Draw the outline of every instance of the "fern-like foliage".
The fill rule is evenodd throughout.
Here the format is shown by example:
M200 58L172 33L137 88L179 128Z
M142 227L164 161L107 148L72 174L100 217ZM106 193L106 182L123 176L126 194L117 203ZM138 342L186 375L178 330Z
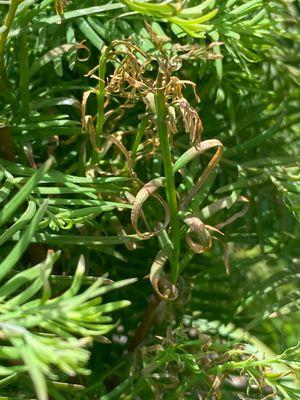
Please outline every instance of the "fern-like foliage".
M139 0L104 1L24 0L2 0L0 4L0 183L0 397L4 399L103 399L261 399L296 400L300 398L299 373L299 160L299 5L296 1L232 0L147 1ZM116 324L109 315L116 312Z

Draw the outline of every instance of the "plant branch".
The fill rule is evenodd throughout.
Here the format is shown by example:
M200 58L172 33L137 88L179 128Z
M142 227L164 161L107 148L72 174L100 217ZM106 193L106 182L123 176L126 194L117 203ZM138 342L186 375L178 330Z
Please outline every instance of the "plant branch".
M159 136L165 175L165 185L166 195L170 210L171 239L173 248L171 260L171 279L173 283L176 283L179 273L180 238L180 228L179 224L175 182L173 171L173 166L168 135L167 116L167 110L165 100L163 85L163 77L162 72L158 72L157 87L155 101L157 116L157 128Z
M161 299L155 294L154 294L151 300L145 313L145 314L144 318L138 327L132 340L130 343L128 348L132 351L144 340L153 324L155 322L155 318L157 314L157 309L161 302Z
M104 116L105 91L105 79L107 59L107 47L103 47L101 55L99 61L99 89L97 95L97 110L98 110L97 114L96 137L98 140L103 134L103 127L105 119Z

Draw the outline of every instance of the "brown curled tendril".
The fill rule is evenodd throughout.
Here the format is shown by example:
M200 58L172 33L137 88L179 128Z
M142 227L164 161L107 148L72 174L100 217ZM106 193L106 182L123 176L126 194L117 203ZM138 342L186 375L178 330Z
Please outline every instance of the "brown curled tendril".
M215 139L211 139L199 143L198 145L193 147L188 150L178 159L173 168L174 173L176 172L194 158L199 155L214 147L218 147L215 153L205 169L198 179L193 188L186 196L183 200L180 206L180 211L185 211L189 204L192 200L213 170L217 165L222 155L223 149L223 145L219 140Z
M157 234L163 230L168 226L170 219L170 214L169 209L167 203L163 200L161 196L155 193L158 188L162 186L164 181L163 178L157 178L150 181L143 186L139 191L136 196L133 204L133 208L131 214L131 223L138 236L143 239L147 239ZM145 232L143 233L139 231L138 226L138 221L142 213L142 207L144 203L150 196L155 197L162 205L165 211L165 218L164 222L157 230L150 232Z
M227 196L206 207L202 211L203 215L207 214L210 216L225 208L230 208L234 204L238 202L243 202L244 204L243 208L238 212L234 214L229 218L223 222L218 224L214 227L208 225L204 225L199 218L192 215L185 217L184 221L190 226L190 230L194 231L201 238L202 243L195 243L187 234L186 239L191 250L197 253L202 253L206 251L210 248L203 243L203 238L207 245L212 244L212 239L219 241L223 247L224 253L223 257L226 273L229 274L230 272L230 268L228 251L228 247L227 243L218 237L214 236L210 236L210 240L207 240L210 234L208 230L224 235L219 229L234 222L237 219L241 217L248 211L249 207L249 201L246 197L242 196L235 197L231 196Z
M97 143L96 142L96 132L93 121L93 117L91 116L86 116L86 121L87 129L89 133L90 137L90 141L94 150L98 153L98 154L102 152L103 148L98 147Z
M142 183L137 177L137 175L135 171L133 170L132 161L128 151L124 145L123 145L122 141L117 138L116 136L112 135L110 135L109 138L110 141L121 151L124 156L126 161L129 174L132 179L137 180L141 185Z
M212 237L212 238L220 242L223 248L224 253L223 254L223 259L225 267L226 274L229 275L230 273L229 253L228 244L224 241L217 237L213 236Z
M209 250L212 244L212 237L210 234L209 230L216 230L210 226L204 224L200 219L200 218L194 215L190 214L184 217L184 221L189 227L188 231L186 235L186 240L188 245L193 252L200 254L206 252ZM199 242L195 242L190 235L191 232L194 232L199 239Z
M223 257L225 268L226 274L230 274L230 267L228 253L228 247L227 243L222 240L218 237L211 235L209 231L217 232L222 235L224 234L216 228L209 225L204 224L197 216L189 215L184 218L184 222L189 226L189 229L186 236L186 240L191 250L196 253L200 254L208 251L212 244L212 239L219 241L223 247L224 253ZM199 243L192 240L189 234L191 231L196 233L199 238Z
M234 214L229 218L223 222L219 224L216 225L216 228L219 229L223 228L223 227L232 223L237 219L243 216L248 212L250 204L249 203L249 199L243 196L239 196L236 202L243 202L244 204L243 208L239 211Z
M75 142L78 137L79 137L80 133L78 133L73 135L68 139L60 141L65 145L69 145Z
M171 256L171 250L168 245L158 252L156 257L151 267L150 274L144 278L149 278L153 288L156 293L161 300L166 301L173 301L177 299L178 295L178 291L177 287L164 277L161 276L163 271L164 266L166 262Z
M79 57L77 54L77 60L81 62L83 62L87 61L90 57L91 52L89 48L83 43L86 41L83 41L79 43L78 42L76 46L77 50L83 49L87 51L87 56L85 57Z
M98 146L96 142L96 131L94 125L94 117L90 115L86 115L86 111L87 103L88 99L91 94L97 94L96 89L91 89L93 90L85 91L83 94L82 104L81 109L81 114L82 132L84 133L88 133L90 137L90 141L95 152L100 153L101 153L103 149L99 147Z
M86 115L86 110L87 102L89 97L92 93L96 94L95 88L84 92L83 95L81 107L81 116L82 130L85 134L87 132L88 128L87 121L87 117L90 117Z

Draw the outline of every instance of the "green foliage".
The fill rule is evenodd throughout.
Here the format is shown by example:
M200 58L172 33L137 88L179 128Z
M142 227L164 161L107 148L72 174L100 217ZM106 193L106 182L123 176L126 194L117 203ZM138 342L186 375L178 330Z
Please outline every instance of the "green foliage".
M2 0L0 4L0 201L0 399L77 400L108 399L300 399L299 330L299 223L300 218L299 155L300 120L299 103L299 5L296 1L272 0L141 1L133 0L86 2L57 0Z

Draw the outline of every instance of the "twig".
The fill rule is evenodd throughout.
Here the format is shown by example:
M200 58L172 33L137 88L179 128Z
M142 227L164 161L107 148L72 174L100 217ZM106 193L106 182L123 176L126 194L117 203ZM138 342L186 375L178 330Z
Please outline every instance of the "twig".
M157 117L157 130L159 134L165 177L165 186L166 194L170 210L171 239L173 248L171 260L171 281L176 284L179 274L180 237L180 229L178 215L178 211L176 193L175 180L173 172L173 167L171 155L170 146L168 135L167 116L167 110L165 100L163 85L163 77L162 72L158 72L156 96L155 98Z
M144 339L147 335L149 331L155 320L157 309L160 303L161 303L161 299L155 294L154 294L151 300L145 313L144 319L142 321L138 327L133 338L128 347L131 351L135 349Z

